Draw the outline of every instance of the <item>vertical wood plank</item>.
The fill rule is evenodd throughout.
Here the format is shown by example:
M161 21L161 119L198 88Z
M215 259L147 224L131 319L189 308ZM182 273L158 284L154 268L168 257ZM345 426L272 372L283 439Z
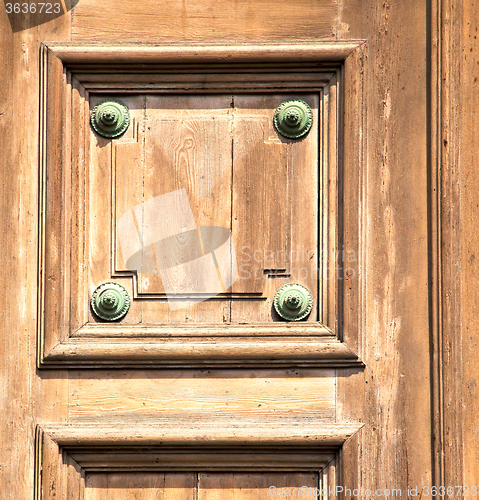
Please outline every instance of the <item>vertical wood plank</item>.
M45 273L46 269L53 270L49 276L45 276L43 282L43 292L46 308L52 310L51 314L44 318L44 328L52 332L50 340L52 345L44 346L47 350L63 339L60 332L66 332L69 327L69 309L61 299L62 295L68 293L67 284L65 278L69 273L70 258L66 248L59 243L63 238L70 239L70 221L65 218L64 205L68 206L71 200L64 199L64 188L71 183L63 162L63 158L70 140L69 132L64 130L65 112L68 101L68 85L61 61L49 51L45 51L45 64L43 77L47 81L44 85L46 105L42 112L46 116L42 116L43 135L42 140L42 165L45 169L42 173L42 182L46 183L47 179L50 187L49 193L45 191L45 184L41 186L43 197L46 201L44 209L41 231L45 238L43 257L41 272ZM52 198L57 195L57 199Z
M41 469L37 473L37 477L41 484L39 500L41 499L50 500L57 497L61 498L67 496L66 485L64 479L66 470L63 466L63 456L57 444L48 435L41 433L41 460L40 464Z
M239 277L232 290L238 293L262 293L266 300L262 302L244 300L232 301L232 321L239 322L251 321L268 322L275 318L272 308L274 294L279 287L288 282L298 282L308 287L314 298L314 305L308 321L317 321L318 285L317 281L318 243L318 95L310 94L300 96L311 106L313 113L313 125L309 133L301 140L292 140L280 135L273 127L273 116L276 108L282 101L299 97L296 95L235 95L235 124L233 202L233 240L237 248L239 271ZM287 276L270 278L269 270L280 270Z
M477 204L478 168L477 152L478 142L476 128L478 102L476 86L479 76L477 67L478 57L477 39L479 26L479 10L475 3L468 1L457 5L447 0L438 0L432 4L433 22L431 27L434 37L432 66L437 65L437 80L432 82L432 109L438 113L433 114L431 195L433 210L433 234L437 239L437 244L433 249L433 280L435 295L432 302L435 321L433 330L435 345L434 357L435 449L437 484L465 486L463 491L454 490L456 496L472 494L479 481L479 453L477 449L477 420L476 413L478 392L476 383L478 376L476 354L479 343L476 324L479 309L476 288L479 273L477 267L477 222L479 213Z
M426 38L427 7L425 3L409 2L394 5L390 2L363 2L352 0L344 4L340 14L344 38L357 37L366 40L364 66L358 67L355 79L364 79L364 100L365 120L352 109L347 110L344 176L353 175L358 168L361 181L358 228L361 239L360 255L359 311L360 352L367 368L360 374L338 370L338 419L351 418L366 422L357 443L350 442L345 445L344 485L357 487L398 486L405 492L410 484L431 485L430 366L427 223L428 219L428 157L427 93ZM358 144L352 134L351 118L360 120L361 126L357 128L365 151L361 154L356 148ZM353 308L346 319L351 326L355 321ZM348 139L352 141L353 151L349 151ZM345 308L354 307L357 298L353 304L345 303ZM353 234L348 234L348 240L354 243ZM349 330L344 332L346 340L351 335ZM350 199L344 197L343 203L346 207ZM355 188L347 182L348 191Z
M0 17L0 62L2 69L0 97L0 178L0 215L2 222L0 226L0 241L4 266L0 290L1 317L0 352L1 394L0 407L2 418L0 424L1 447L0 472L0 496L6 499L33 498L34 467L35 455L34 448L36 417L35 401L37 396L36 373L36 334L38 271L38 213L39 191L38 177L39 159L39 114L40 42L47 37L51 40L65 40L69 38L70 19L69 15L53 20L47 25L30 28L25 23L24 30L13 33L7 16L3 8ZM61 378L51 382L50 389L63 397L61 387L66 386ZM58 407L58 417L62 419L62 408Z
M145 133L145 164L143 174L144 189L143 202L184 189L192 215L192 225L195 229L183 234L178 231L167 240L155 243L156 257L159 273L139 278L139 290L143 293L162 293L166 282L169 298L182 293L192 297L206 293L214 295L223 291L223 287L215 269L212 256L203 250L209 241L202 241L199 229L203 226L217 226L231 230L231 131L230 96L178 97L151 97L147 98L147 121ZM193 321L221 322L228 318L229 303L225 301L193 304L178 310L170 310L170 304L143 304L144 322L155 321L160 310L165 322L170 321L176 322ZM199 258L203 262L210 258L210 271L192 271L182 265ZM174 221L177 214L164 214L165 219ZM174 255L175 259L171 262L163 261L166 255Z

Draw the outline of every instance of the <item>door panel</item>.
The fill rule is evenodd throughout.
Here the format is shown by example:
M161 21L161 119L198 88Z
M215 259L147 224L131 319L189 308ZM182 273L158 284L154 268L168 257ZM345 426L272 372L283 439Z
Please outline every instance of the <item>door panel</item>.
M314 110L314 125L306 138L298 142L287 139L274 129L272 117L277 106L295 95L281 94L259 96L249 95L170 97L142 96L145 105L140 109L135 106L140 97L123 97L122 101L131 109L132 132L111 144L114 163L102 152L110 143L91 131L90 206L88 219L100 221L93 227L90 248L108 249L110 240L117 241L112 252L117 257L112 277L128 286L131 279L121 280L125 272L132 271L134 299L129 313L123 320L124 324L187 323L267 323L279 319L272 311L273 295L281 285L290 281L299 281L310 289L316 299L308 321L317 321L318 189L318 95L300 94ZM93 269L89 289L111 279L112 257L104 252L91 258ZM177 219L168 198L173 192L186 190L182 218ZM223 257L213 234L209 236L214 227L225 230L230 246ZM195 268L191 262L208 256L212 251L217 263L227 267L216 272L212 257L213 274L207 266ZM107 213L108 189L112 181L116 212L112 224L99 214ZM100 172L113 172L114 181L95 174L95 168ZM109 95L90 99L90 109ZM116 239L109 234L108 227L116 228ZM89 322L99 321L91 312ZM206 305L202 303L209 297L216 297Z
M231 474L219 473L182 474L174 473L169 474L151 473L122 474L118 473L98 473L86 475L84 500L108 500L112 498L123 500L134 498L138 500L210 500L219 499L252 500L268 498L269 492L279 494L288 492L297 496L300 492L305 496L313 497L314 492L319 489L319 478L317 473L264 473L260 474L248 473L235 473ZM276 488L270 490L270 485Z
M128 54L111 46L105 54L92 47L57 46L43 46L42 157L42 242L40 258L40 334L42 342L39 365L178 366L220 366L289 364L340 366L360 364L357 354L341 341L339 298L344 273L357 273L358 261L345 270L339 225L340 134L338 127L343 100L339 92L346 57L355 60L349 71L355 73L362 49L359 43L339 43L333 46L298 46L275 52L243 46L224 62L229 50L212 51L203 46L191 60L187 46L172 51L163 46L150 50L139 47ZM274 294L283 284L296 282L309 289L312 310L301 324L283 322L273 307ZM96 288L113 280L124 287L130 299L130 310L121 320L113 323L101 320L89 307ZM311 109L312 126L306 136L290 139L277 131L272 120L279 104L301 98ZM111 139L95 132L87 116L108 98L130 108L130 122L123 136ZM49 152L48 144L58 141L62 144L59 158ZM66 106L66 113L50 119L49 109ZM154 71L135 65L146 57ZM172 59L180 61L187 70L179 71ZM211 63L218 77L211 78ZM73 134L60 134L65 128ZM184 95L186 85L191 97Z
M5 172L1 197L2 247L6 260L2 284L2 459L0 465L0 497L13 499L142 498L271 498L269 487L342 485L348 488L402 488L446 483L470 486L476 469L461 454L462 441L474 446L462 413L462 384L475 387L462 362L461 345L474 345L473 292L463 312L461 285L473 283L470 235L473 224L460 222L464 201L474 214L472 187L462 181L474 167L473 141L465 142L457 112L462 86L472 71L475 48L460 38L465 8L469 35L478 16L467 8L438 2L330 1L158 2L80 0L69 13L33 28L19 18L13 34L6 14L0 13L0 54L5 82L0 93L0 148ZM200 284L176 273L162 277L159 268L176 267L157 259L154 245L141 256L154 262L155 272L135 272L128 260L137 246L121 244L122 216L143 236L152 228L143 208L150 199L184 189L195 227L174 245L181 265L199 252L213 254L200 228L216 225L228 231L237 261L257 254L258 266L247 279L240 269L233 287L222 286L231 266L220 267L216 254L208 262L211 280ZM279 285L288 281L304 282L313 293L315 308L308 320L291 324L271 314L271 299ZM300 142L279 137L272 124L272 114L281 100L301 97L314 109L313 130ZM88 305L96 285L111 280L123 283L132 298L132 308L122 321L112 324L98 321ZM90 109L108 96L125 101L131 113L130 127L121 139L101 139L90 127ZM168 305L167 288L194 286L193 292L215 295L175 311ZM308 265L293 266L294 249ZM472 388L463 398L474 401Z
M128 474L116 473L91 473L86 475L85 480L85 486L83 500L109 500L113 498L120 500L127 500L133 498L137 500L194 500L196 497L196 487L195 474L168 473L164 474L156 473L132 473Z

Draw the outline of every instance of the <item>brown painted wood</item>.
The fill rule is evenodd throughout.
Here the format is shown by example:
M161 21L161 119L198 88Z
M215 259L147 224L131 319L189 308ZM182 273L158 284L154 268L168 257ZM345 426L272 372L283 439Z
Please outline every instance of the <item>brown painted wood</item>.
M349 488L397 488L441 486L477 487L479 464L476 438L477 196L476 81L478 12L473 2L352 0L286 3L277 1L151 2L81 0L71 12L48 23L13 33L3 9L0 13L2 88L0 95L1 207L1 245L4 262L0 295L2 395L0 497L16 499L203 498L268 498L268 486L343 485ZM187 184L195 197L194 210L201 223L219 222L235 231L231 199L256 177L253 213L237 212L251 229L263 246L318 245L318 264L310 278L318 304L311 321L293 325L271 322L266 308L257 313L250 304L209 300L190 313L174 312L163 325L153 300L140 304L132 279L122 275L122 257L115 245L113 216L142 201L164 179L144 166L182 148L172 140L181 122L183 138L192 138L198 149L183 156L183 172L170 167L166 189ZM296 95L312 100L317 130L296 148L264 132L271 122L243 118L230 129L234 113L229 105L234 95L237 114L271 114L275 97ZM113 275L125 283L135 302L126 322L111 327L95 322L87 303L95 284ZM132 125L121 141L100 140L89 128L89 110L102 96L112 94L127 100L132 111ZM214 171L214 158L231 158L230 170L215 172L224 204L212 200L201 210L206 185L201 173ZM211 139L229 134L243 137L244 157L231 155L230 142ZM279 164L286 158L295 175L266 176L268 162ZM222 116L209 130L195 105ZM140 291L158 290L158 283L140 278ZM166 109L182 119L172 125L162 118ZM261 168L245 157L250 147L261 161ZM262 289L271 301L273 283ZM293 205L296 217L283 217Z

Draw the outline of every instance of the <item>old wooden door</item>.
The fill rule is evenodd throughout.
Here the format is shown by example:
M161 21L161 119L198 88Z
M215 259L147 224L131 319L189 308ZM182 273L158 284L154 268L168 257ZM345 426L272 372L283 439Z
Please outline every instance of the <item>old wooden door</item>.
M462 402L474 401L474 384L456 405L453 393L474 378L460 349L462 337L474 308L462 310L462 298L473 280L457 271L473 262L467 252L456 258L453 251L473 233L442 197L449 195L472 208L474 199L454 190L460 174L440 167L459 162L461 152L441 149L460 134L454 71L477 71L461 51L475 42L458 38L457 59L449 47L459 32L447 22L451 12L463 23L462 8L422 1L293 0L143 1L63 1L51 4L6 2L0 13L2 85L0 92L2 182L2 420L1 499L266 499L282 496L325 498L416 497L434 494L433 486L476 487L477 449L466 462L462 446L474 451L473 421L462 418ZM298 138L274 122L280 110L299 102L306 131ZM274 304L278 289L293 282L301 286L286 299L292 317L305 306L305 317L296 322L281 317ZM297 131L296 111L291 111L288 124ZM110 314L121 299L118 316Z

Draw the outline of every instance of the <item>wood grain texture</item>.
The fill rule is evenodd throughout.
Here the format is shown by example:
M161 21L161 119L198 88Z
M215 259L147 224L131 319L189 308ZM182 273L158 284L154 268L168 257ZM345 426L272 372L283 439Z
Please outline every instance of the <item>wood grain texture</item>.
M7 499L81 499L85 492L108 497L105 488L85 489L85 469L73 456L92 466L129 468L131 495L150 494L130 468L153 467L158 454L140 452L125 458L124 446L158 445L166 434L145 431L141 416L132 429L109 425L91 430L98 409L91 403L74 424L68 420L69 394L85 401L89 380L70 379L65 367L76 355L79 365L117 364L124 355L135 360L117 385L126 385L126 394L119 394L119 413L129 408L128 396L145 344L136 341L144 333L128 329L132 350L119 349L97 329L95 343L86 330L68 342L69 330L83 325L89 308L71 307L56 299L66 288L82 302L87 295L78 284L86 276L80 262L89 246L88 235L81 235L88 200L87 176L75 175L92 146L75 129L88 120L87 92L118 93L126 86L129 93L178 93L178 78L166 81L163 73L182 73L182 62L211 64L199 79L185 78L184 92L236 88L228 76L216 83L213 75L228 62L247 65L252 71L239 79L247 92L254 93L254 86L281 92L289 91L279 78L269 82L256 76L260 64L270 72L282 60L298 71L298 63L308 63L308 77L289 86L301 92L320 92L327 84L311 74L320 68L331 75L331 62L340 62L340 95L345 97L328 133L338 130L337 199L333 187L335 180L320 167L319 184L339 211L337 222L322 214L321 238L333 238L356 255L351 274L333 288L337 302L323 289L323 320L342 340L323 342L327 360L339 355L356 360L358 352L366 366L337 370L336 424L300 418L302 401L315 406L307 397L295 405L294 384L269 406L289 408L291 420L272 422L251 410L254 432L238 434L256 450L252 462L284 467L259 445L290 439L283 455L300 445L306 449L292 467L326 466L318 447L333 447L341 455L318 480L357 488L437 484L473 486L478 482L476 357L477 279L477 136L474 125L477 112L477 6L471 1L400 2L347 0L320 2L215 2L145 2L141 8L131 2L81 0L75 11L47 24L12 34L5 13L0 12L2 87L0 94L1 216L1 246L5 262L0 294L1 310L0 361L2 397L0 496ZM44 320L64 329L47 338L38 337L40 352L47 355L42 370L35 368L35 324L44 312L43 301L37 309L38 260L38 226L47 221L54 233L74 242L75 248L45 245L45 254L54 272L45 274L52 310ZM52 163L51 183L87 201L71 218L60 215L58 208L39 207L38 194L46 188L37 182L45 157ZM206 433L169 432L169 438L194 443L206 435L230 447L239 421L230 417L219 424L212 419ZM305 346L298 331L283 344L269 345L278 358ZM162 410L172 418L181 396L187 402L202 399L181 388ZM225 391L238 388L237 380L224 376L219 401L237 403ZM51 437L33 437L38 421L55 426ZM106 392L115 386L102 370L95 371L96 383ZM44 65L39 55L41 41L52 47L50 68ZM222 454L202 454L203 463L217 468ZM212 393L202 369L195 370L204 394ZM42 100L47 87L39 83L47 76L52 100L47 104ZM268 401L268 391L255 386L253 393L262 401ZM244 472L248 454L239 452L238 468ZM54 119L48 132L43 126L46 110ZM140 371L147 392L155 390L147 375ZM148 354L153 361L162 352L160 343ZM188 451L173 458L180 468ZM151 413L165 400L152 398ZM61 120L72 112L78 117L69 124ZM60 58L78 79L62 71ZM311 375L312 394L321 384ZM331 146L321 142L322 154L328 155ZM68 283L71 269L81 278ZM279 429L275 439L268 441L271 429ZM231 364L238 370L245 368L239 360ZM105 12L119 24L105 22ZM208 355L215 355L213 336ZM140 74L148 66L152 74Z
M146 104L146 114L148 122L145 128L145 165L143 175L143 201L147 202L152 199L179 190L185 190L195 227L186 237L179 232L165 241L155 242L155 255L160 274L139 275L138 280L138 294L149 294L153 297L166 292L171 301L177 296L202 294L215 295L226 291L215 269L199 271L187 267L188 263L204 254L203 262L209 262L213 268L212 253L203 251L209 242L203 238L198 227L217 226L230 230L231 224L231 182L232 178L231 163L232 153L231 135L232 119L230 113L231 96L191 97L169 97L148 97ZM170 306L175 304L146 302L142 304L142 322L151 323L162 317L164 322L200 322L208 317L214 322L230 321L228 300L223 303L195 303L171 312ZM174 226L175 214L168 215L172 220L170 226Z
M319 243L317 231L318 195L318 140L319 118L318 113L319 99L317 95L305 94L301 96L312 108L313 124L309 133L300 141L289 140L277 133L272 122L275 109L285 100L293 99L294 95L290 94L234 96L234 147L232 209L232 235L236 248L239 271L238 280L232 287L233 292L260 292L267 299L259 304L246 301L232 301L231 308L232 321L244 323L251 317L256 317L261 321L274 321L278 319L272 311L274 295L278 288L288 282L299 282L308 287L314 298L314 304L308 321L317 321L318 311L317 259ZM268 274L267 270L281 270L289 277L283 278Z
M299 496L302 487L306 487L306 490L309 494L309 488L316 490L319 484L319 475L316 473L279 473L272 472L263 474L253 473L235 473L231 474L219 473L202 473L198 474L198 500L211 500L219 498L226 500L262 500L271 496L272 491L269 487L275 487L274 491L279 497L283 493L286 497L288 490L291 496L295 494Z
M397 486L405 490L409 484L427 485L432 483L430 403L430 359L428 277L428 155L426 42L427 12L425 3L406 2L399 5L388 2L351 2L344 2L341 18L347 37L366 37L368 41L356 79L345 81L345 91L353 92L352 99L345 102L345 131L344 172L351 172L351 178L346 178L346 190L343 205L349 215L345 220L348 248L357 251L359 275L348 282L343 297L350 310L346 309L344 339L349 344L351 338L354 346L354 331L359 331L358 349L364 356L366 368L363 372L340 371L338 379L338 418L349 416L368 423L364 429L343 448L344 468L342 482L352 487ZM363 109L355 106L358 79L364 80ZM354 216L348 201L359 198L360 211ZM367 472L374 469L374 477Z
M112 473L88 473L85 481L84 500L129 500L134 498L136 500L195 500L196 486L196 475L185 473L133 473L127 474L110 472Z
M186 415L190 412L200 419L209 414L212 419L229 415L233 419L239 415L270 414L274 413L310 415L327 422L333 422L335 417L335 370L322 371L302 370L264 370L260 371L216 370L209 372L184 371L180 374L174 371L148 372L136 372L130 375L126 372L117 371L99 372L90 370L86 372L71 372L69 385L70 419L79 422L88 422L94 414L94 421L103 420L121 422L143 420L153 421L160 415L166 415L170 412Z
M320 3L309 0L300 0L288 5L276 0L247 1L239 3L228 0L218 3L210 0L199 3L186 3L176 0L167 4L167 8L160 8L157 2L150 0L142 2L141 6L130 0L117 3L110 0L102 4L101 10L93 0L84 0L75 8L73 20L73 33L75 38L101 42L107 39L113 41L164 41L168 42L181 40L202 41L220 38L225 41L235 42L257 40L273 40L282 41L286 39L301 40L335 37L337 18L337 2L333 0L325 0ZM117 12L118 21L110 26L104 19L102 12Z
M459 7L448 1L433 2L431 28L433 35L432 66L435 70L431 83L432 103L432 165L431 180L432 230L434 244L432 248L432 262L433 296L432 294L434 357L434 404L435 472L437 484L446 485L456 484L469 488L478 484L479 457L477 446L477 418L474 411L477 406L477 355L478 337L476 328L478 305L476 286L478 276L477 265L477 189L478 183L476 154L478 145L475 127L478 102L476 89L477 79L479 12L474 2L464 2ZM456 491L457 496L465 493Z

